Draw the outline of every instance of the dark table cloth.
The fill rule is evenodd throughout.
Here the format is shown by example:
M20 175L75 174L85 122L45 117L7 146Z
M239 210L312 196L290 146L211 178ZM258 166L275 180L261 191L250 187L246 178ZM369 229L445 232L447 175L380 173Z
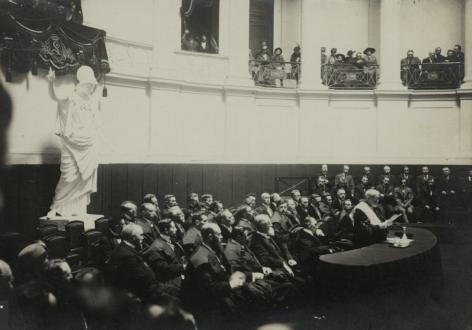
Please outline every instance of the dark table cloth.
M394 248L388 243L384 242L349 251L320 256L320 281L326 287L343 291L381 288L397 284L406 285L415 285L420 282L433 286L442 285L442 271L439 246L435 235L428 230L416 228L408 228L407 232L413 235L411 245L406 248Z

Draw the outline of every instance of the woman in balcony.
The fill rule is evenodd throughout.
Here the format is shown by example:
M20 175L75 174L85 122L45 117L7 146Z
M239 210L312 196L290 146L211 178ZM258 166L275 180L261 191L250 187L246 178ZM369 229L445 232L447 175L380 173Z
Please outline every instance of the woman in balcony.
M376 85L377 77L377 60L375 56L373 54L375 53L375 49L371 47L369 47L364 50L366 67L366 72L368 80L369 85Z
M283 81L285 77L285 60L282 54L282 49L280 48L276 48L274 52L274 54L272 58L272 67L273 69L271 73L272 78L276 81L279 80L280 82L280 87L283 87Z

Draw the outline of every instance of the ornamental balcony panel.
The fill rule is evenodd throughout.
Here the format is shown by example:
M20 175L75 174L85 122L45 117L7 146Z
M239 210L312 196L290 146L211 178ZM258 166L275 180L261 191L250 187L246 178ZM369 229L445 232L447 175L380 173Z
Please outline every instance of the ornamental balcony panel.
M301 62L285 62L275 61L253 60L249 60L249 72L254 81L256 86L283 88L297 88L299 82L301 71Z
M336 64L325 64L321 66L321 78L323 84L332 89L375 89L378 83L380 74L379 65L364 65L360 66L349 64L338 63Z
M463 63L457 62L448 62L446 63L425 63L417 65L406 65L401 68L401 77L403 84L407 86L410 89L420 90L433 89L454 89L459 88L464 77L464 67Z

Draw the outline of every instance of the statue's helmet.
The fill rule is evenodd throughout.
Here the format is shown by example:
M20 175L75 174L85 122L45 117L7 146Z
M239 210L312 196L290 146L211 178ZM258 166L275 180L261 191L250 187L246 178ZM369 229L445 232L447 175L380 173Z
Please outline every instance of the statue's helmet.
M97 81L95 77L93 69L89 66L82 66L78 68L77 73L77 79L80 85L81 84L90 83L94 85L97 85Z

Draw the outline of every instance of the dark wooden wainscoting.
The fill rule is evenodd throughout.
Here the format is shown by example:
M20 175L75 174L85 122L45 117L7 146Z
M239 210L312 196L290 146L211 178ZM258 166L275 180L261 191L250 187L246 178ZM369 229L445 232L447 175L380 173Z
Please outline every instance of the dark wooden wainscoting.
M92 196L92 201L88 212L116 216L119 204L126 199L139 203L145 193L156 193L161 203L164 195L168 193L174 193L181 205L185 206L186 197L189 192L201 193L205 192L214 194L215 198L221 200L227 205L238 205L246 193L251 192L259 194L264 191L278 191L305 178L315 177L319 173L320 165L275 165L191 164L105 164L99 166L98 181L98 192ZM0 229L18 231L28 237L32 236L41 216L46 214L54 193L54 189L59 177L59 165L16 165L8 168L3 186L5 206L1 216ZM451 166L453 174L463 177L469 167L465 166ZM354 176L359 176L363 165L352 165L351 170ZM342 165L330 165L330 175L341 172ZM410 165L410 172L415 175L420 172L422 166ZM377 175L381 173L383 165L374 165L371 170ZM431 166L432 174L439 175L442 166ZM401 171L401 166L392 166L392 171L395 175ZM301 185L302 191L306 185Z

